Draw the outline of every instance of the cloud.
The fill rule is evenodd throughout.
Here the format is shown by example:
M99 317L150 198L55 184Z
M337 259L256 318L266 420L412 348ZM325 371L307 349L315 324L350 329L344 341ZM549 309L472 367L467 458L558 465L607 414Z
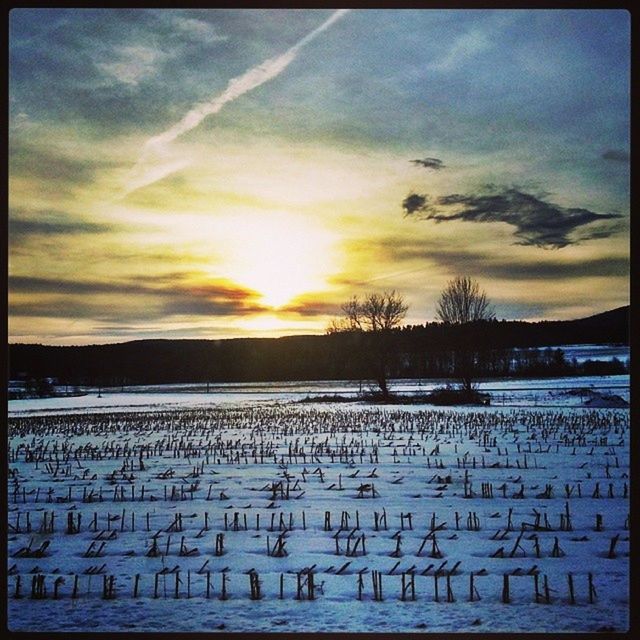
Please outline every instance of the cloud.
M9 294L43 296L37 299L10 303L10 314L15 315L65 317L81 317L97 319L115 318L119 320L130 319L143 319L154 320L178 315L227 316L246 315L265 310L258 302L258 293L223 279L210 280L201 284L193 282L194 273L180 272L157 276L143 276L133 279L119 281L73 280L11 275L9 279ZM119 301L105 305L103 295L118 296ZM52 300L51 295L60 296Z
M429 65L429 69L440 71L451 71L470 59L476 56L491 47L492 43L486 34L478 29L472 29L456 39L445 54L440 59L433 62Z
M57 188L62 190L87 184L93 181L98 170L109 167L116 166L112 163L95 159L91 160L72 156L57 149L45 141L41 145L12 138L9 150L9 171L12 178L20 176L34 179L38 181L55 183Z
M601 155L602 159L609 160L624 163L629 163L630 159L630 155L627 151L619 150L608 150Z
M599 277L605 278L628 277L630 268L629 258L616 255L605 256L584 260L567 260L551 257L558 254L546 254L545 259L525 260L510 256L464 249L451 248L427 241L394 236L373 244L368 241L367 246L372 251L397 265L404 263L414 264L417 259L441 266L451 273L469 273L475 277L514 281L584 279Z
M340 306L345 301L332 302L327 300L321 295L306 294L296 298L279 310L280 313L288 313L297 314L304 317L321 317L340 313Z
M178 339L192 338L196 339L201 338L211 340L216 334L220 334L225 339L236 335L244 336L242 330L235 327L220 329L209 326L182 326L178 328L157 327L149 329L145 322L126 324L118 324L115 318L113 323L99 325L97 329L93 330L89 334L100 338L101 343L106 338L114 337L120 341L125 337L132 340L137 339L165 339L174 337Z
M281 74L296 57L299 51L321 33L349 11L342 8L334 12L326 21L303 38L281 55L268 59L229 81L226 89L220 94L208 101L195 106L177 123L162 133L152 137L146 142L142 155L131 171L126 182L126 193L150 184L188 165L188 160L174 157L168 147L175 139L198 126L206 117L218 113L224 106Z
M196 297L187 291L174 293L161 307L162 311L159 317L172 316L203 316L207 317L224 316L250 315L267 309L261 305L249 303L245 303L244 299L240 300L228 299L220 297Z
M10 117L9 125L11 130L16 131L22 131L32 126L33 122L27 112L22 111Z
M197 41L202 41L207 43L214 42L220 42L228 40L228 36L221 34L215 26L204 20L179 16L172 16L171 23L175 31L179 32L180 36L188 38Z
M32 212L32 218L15 217L13 211L8 221L9 236L11 240L32 236L72 235L95 234L106 233L116 229L115 225L91 222L73 219L66 214L53 211Z
M600 277L625 277L629 275L630 263L627 258L617 257L604 257L588 260L582 260L571 262L552 261L548 262L530 261L523 262L498 260L494 262L490 261L480 267L481 271L489 277L497 277L505 279L529 280L534 279L546 280L577 279Z
M493 278L507 280L545 280L586 279L596 277L621 277L628 276L630 264L628 259L619 257L606 257L589 260L582 260L569 262L557 261L524 261L495 258L486 255L470 252L425 251L424 256L453 270L464 270L472 267L479 277Z
M405 215L411 215L417 212L425 211L427 206L427 196L423 194L418 194L412 193L405 198L402 203L402 206L405 211Z
M442 196L431 206L427 206L427 197L413 194L403 201L403 207L408 215L417 213L419 217L439 223L458 220L476 222L503 222L515 227L515 234L519 239L518 244L558 249L584 240L607 237L616 232L616 226L603 227L602 223L621 218L616 214L599 214L584 208L569 208L545 201L538 197L514 188L496 188L477 194L453 194ZM595 229L583 227L596 223L601 223Z
M443 161L437 158L428 157L423 159L416 159L409 161L412 163L430 169L438 170L443 168L447 165L443 165Z
M122 294L145 293L144 289L139 286L125 283L93 281L85 281L57 279L42 277L21 276L9 275L9 290L14 293L39 294L57 294L80 295L106 293Z
M140 81L155 74L160 61L166 57L165 53L160 50L144 46L120 46L112 53L113 59L107 62L99 62L95 65L109 78L126 85L137 86Z
M52 300L24 301L17 302L10 300L8 305L9 317L16 317L60 318L72 320L90 318L94 317L97 313L104 312L104 307L86 300L76 300L73 305L69 304L68 300L62 299Z

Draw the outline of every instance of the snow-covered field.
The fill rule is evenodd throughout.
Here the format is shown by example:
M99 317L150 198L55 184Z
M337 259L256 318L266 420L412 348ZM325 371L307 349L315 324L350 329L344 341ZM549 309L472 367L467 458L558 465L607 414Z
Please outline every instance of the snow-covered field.
M48 413L124 410L144 410L152 408L209 406L213 404L237 404L244 406L253 402L287 402L336 395L347 398L356 398L358 394L371 388L369 382L329 381L312 382L219 383L210 385L200 384L155 385L106 388L82 388L83 395L11 400L9 404L9 415ZM629 374L622 375L567 377L539 379L495 379L478 382L478 390L491 394L493 406L543 406L552 407L587 406L598 395L616 395L629 402ZM404 394L424 393L451 383L451 380L419 380L403 379L390 381L391 391Z
M354 404L301 404L294 402L315 392L343 393L344 383L255 388L246 394L246 385L209 393L149 390L42 400L9 401L8 619L11 630L66 631L336 631L375 632L624 631L629 620L629 409L584 407L592 396L613 393L628 400L628 375L611 378L483 383L493 390L492 406L465 409ZM377 601L373 583L382 585Z

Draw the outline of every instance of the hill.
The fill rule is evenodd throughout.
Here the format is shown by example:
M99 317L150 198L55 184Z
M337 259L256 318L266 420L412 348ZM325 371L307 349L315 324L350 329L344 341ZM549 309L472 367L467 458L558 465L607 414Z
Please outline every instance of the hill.
M106 385L196 382L345 379L362 379L368 377L366 364L362 356L362 335L347 333L330 335L214 340L141 340L115 344L79 346L54 346L27 344L9 344L9 379L51 377L70 384L99 384ZM629 344L629 307L625 306L586 318L568 321L525 322L504 320L478 323L464 330L485 353L483 363L487 375L509 375L514 350L567 344L616 343ZM392 377L435 377L447 375L450 362L447 355L460 337L462 329L437 323L396 329L391 336L395 358L390 363ZM521 367L521 372L542 367L538 358L534 364Z

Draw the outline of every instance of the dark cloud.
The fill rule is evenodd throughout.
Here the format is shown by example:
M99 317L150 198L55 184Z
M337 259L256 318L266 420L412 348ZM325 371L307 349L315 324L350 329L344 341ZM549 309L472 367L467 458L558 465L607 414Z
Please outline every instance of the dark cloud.
M576 279L598 277L625 277L629 275L630 263L628 259L619 257L605 257L568 263L562 262L532 262L516 263L500 262L486 264L487 275L498 277L517 279L542 279L546 280L559 279Z
M601 157L606 160L616 161L623 163L629 163L630 159L630 155L627 151L619 150L608 150L603 153Z
M61 300L46 300L19 302L10 301L8 307L9 315L19 317L38 317L72 319L82 319L94 317L101 310L98 306L89 301L77 300L71 305L68 300L59 299Z
M553 280L576 279L599 277L617 277L628 276L630 265L628 259L615 257L572 262L552 261L523 261L494 259L475 254L442 253L429 255L441 264L446 263L451 267L460 269L460 264L469 267L473 265L474 271L483 277L513 280Z
M412 163L422 167L430 169L439 170L445 167L443 161L437 158L428 157L423 159L416 159L409 161Z
M75 188L92 183L100 172L118 167L119 163L99 157L88 158L72 156L53 147L45 141L38 143L21 140L16 136L12 136L9 152L9 171L12 178L20 176L34 180L40 184L45 183L55 185L56 192L70 192Z
M426 242L404 240L400 238L391 238L386 242L381 242L378 249L395 262L403 262L422 259L434 262L455 273L471 273L474 277L513 280L554 280L577 279L597 277L625 277L629 275L630 263L628 258L616 256L602 257L589 260L568 261L552 259L538 260L537 261L512 259L470 250L459 250L428 246Z
M198 285L187 283L171 285L161 291L166 298L162 306L163 314L168 315L196 315L209 316L232 315L245 315L263 311L267 308L257 302L259 295L255 291L238 286L230 282L222 280Z
M515 227L515 235L520 239L518 244L537 246L547 248L560 248L588 239L607 237L615 232L615 225L606 228L601 224L621 217L616 214L599 214L583 208L568 208L543 200L539 197L513 188L505 188L477 194L453 194L442 196L432 205L427 208L427 197L414 194L402 202L407 215L418 213L422 218L439 222L447 222L457 220L476 222L503 222ZM595 229L582 229L587 225L602 223ZM405 204L411 199L409 208Z
M174 292L162 306L161 316L209 316L248 315L262 311L266 308L245 298L237 300L221 298L198 297L187 292Z
M303 296L295 299L290 303L280 309L284 313L294 313L304 317L311 317L333 315L340 313L340 307L344 300L335 303L310 296Z
M133 284L109 282L68 280L39 277L17 276L9 276L9 290L17 293L38 294L59 294L76 295L99 294L103 293L112 294L141 294L148 293L150 289Z
M81 317L97 319L158 319L173 315L194 315L215 316L251 314L266 309L257 302L258 293L224 280L217 280L201 285L194 285L186 279L193 274L177 273L172 280L166 276L160 276L156 279L150 276L121 282L85 281L19 276L9 276L9 292L36 295L40 294L47 295L56 294L62 297L54 300L44 299L10 304L10 314L15 315L66 317ZM110 304L106 309L103 299L91 299L102 294L122 296L121 302Z
M79 159L67 157L57 153L53 150L30 144L15 144L10 147L9 164L9 169L12 176L23 175L37 179L59 181L65 184L78 185L87 183L93 179L95 172L94 168Z
M423 194L416 194L414 193L407 196L403 201L402 206L405 211L405 215L410 215L421 211L425 211L427 207L427 196Z
M28 219L10 217L8 223L9 236L12 238L36 235L73 235L106 233L116 228L112 225L75 220L69 219L63 215L53 215L49 212L43 212L44 215Z

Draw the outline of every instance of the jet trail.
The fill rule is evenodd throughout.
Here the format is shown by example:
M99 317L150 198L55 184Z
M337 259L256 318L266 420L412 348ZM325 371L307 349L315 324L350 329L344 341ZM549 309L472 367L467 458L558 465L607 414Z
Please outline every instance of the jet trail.
M149 139L145 144L141 157L131 171L126 181L126 194L148 185L188 165L188 160L174 157L167 146L178 137L198 126L206 117L217 113L227 104L279 75L293 61L300 50L348 12L348 8L335 11L326 21L303 38L281 55L268 59L229 81L226 89L209 101L195 106L177 123L165 131Z

